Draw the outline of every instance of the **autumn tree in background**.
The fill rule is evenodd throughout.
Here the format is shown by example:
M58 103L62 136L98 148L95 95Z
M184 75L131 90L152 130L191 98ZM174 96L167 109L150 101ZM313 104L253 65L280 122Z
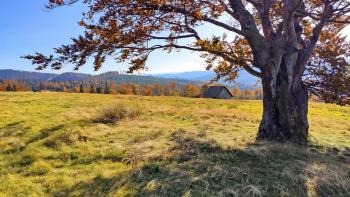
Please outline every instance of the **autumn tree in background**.
M178 96L180 95L179 90L177 86L176 82L170 82L164 89L164 93L165 95L174 96Z
M11 80L5 80L1 82L0 83L0 91L28 91L30 88L23 82Z
M159 96L163 96L164 94L164 88L161 84L157 83L156 83L152 85L152 95Z
M117 89L118 93L123 94L127 94L131 95L133 94L133 90L129 85L125 83L120 83L122 84L119 84Z
M116 94L117 92L117 85L115 81L113 80L108 80L110 81L106 81L105 84L105 92L103 93L108 94Z
M145 85L141 85L140 88L140 94L144 96L151 96L152 94L152 88L149 86Z
M170 52L174 50L184 49L202 53L202 57L206 59L207 68L216 71L218 77L225 77L229 80L233 80L237 76L237 72L242 69L255 76L261 78L263 90L263 114L257 138L283 142L288 141L303 144L307 143L308 130L309 126L307 117L308 109L308 91L316 95L326 101L341 104L349 104L349 65L345 59L348 54L349 45L339 33L349 21L350 2L346 0L214 0L210 1L196 0L149 0L145 1L131 0L50 0L47 7L52 8L80 2L89 5L89 11L84 14L80 24L85 30L83 35L73 39L73 43L55 49L56 55L46 56L40 53L24 57L38 65L38 69L49 67L59 70L66 63L74 64L76 70L84 65L89 57L93 57L96 71L102 66L108 56L114 56L119 63L130 59L130 72L145 69L145 63L151 53L157 50L165 50ZM224 34L205 38L197 28L203 25L218 33L215 28L223 30Z
M201 89L198 87L194 85L190 84L185 84L183 92L183 95L186 97L191 97L193 98L200 97L201 93Z
M96 87L92 84L91 84L89 88L89 93L93 94L97 93Z
M89 80L80 81L80 82L75 81L63 82L42 82L32 81L4 80L0 80L0 91L8 91L12 92L23 91L32 91L36 92L41 91L51 91L73 93L80 93L103 94L121 94L132 95L155 96L175 96L196 97L200 97L200 88L193 84L181 84L179 85L175 82L171 82L167 84L159 84L159 83L144 85L146 84L127 83L123 83L117 84L114 80L102 81L104 80L98 81L89 79ZM247 99L256 99L256 97L253 98L247 97Z

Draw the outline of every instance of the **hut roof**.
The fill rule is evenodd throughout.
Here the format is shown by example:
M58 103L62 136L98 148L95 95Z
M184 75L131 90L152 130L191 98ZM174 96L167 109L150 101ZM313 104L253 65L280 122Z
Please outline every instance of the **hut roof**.
M218 85L214 85L216 86L209 86L207 90L205 91L205 95L203 96L208 97L215 97L221 93L222 91L226 91L232 98L233 96L232 94L226 86Z

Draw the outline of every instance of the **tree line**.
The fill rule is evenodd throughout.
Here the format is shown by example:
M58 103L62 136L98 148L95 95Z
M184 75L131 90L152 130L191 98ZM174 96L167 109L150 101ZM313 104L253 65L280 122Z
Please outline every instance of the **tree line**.
M114 80L104 82L91 80L87 81L77 82L72 81L70 82L32 82L28 81L6 80L2 80L0 83L0 91L7 91L11 92L22 91L31 91L35 92L44 91L53 91L58 92L79 93L102 94L119 94L132 95L155 96L180 96L194 98L202 97L203 93L208 86L206 84L202 86L188 83L183 85L178 85L175 81L164 85L159 83L150 84L120 83L117 84ZM254 89L246 90L235 88L230 91L235 99L262 99L262 90L258 88Z

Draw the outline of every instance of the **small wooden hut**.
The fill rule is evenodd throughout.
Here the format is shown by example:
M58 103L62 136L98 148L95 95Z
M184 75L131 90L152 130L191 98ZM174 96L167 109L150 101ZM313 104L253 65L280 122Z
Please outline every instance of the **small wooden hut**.
M206 98L223 99L230 99L234 96L232 94L226 86L220 86L214 85L216 86L209 86L204 92L203 97Z

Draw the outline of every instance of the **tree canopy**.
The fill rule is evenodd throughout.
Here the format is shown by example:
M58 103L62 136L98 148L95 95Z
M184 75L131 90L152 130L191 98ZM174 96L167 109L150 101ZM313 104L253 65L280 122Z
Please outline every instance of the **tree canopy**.
M239 70L243 69L253 75L261 78L270 74L272 70L277 70L282 61L293 62L292 71L293 75L302 77L310 92L328 102L333 102L344 105L350 103L350 66L346 59L349 54L349 44L341 33L350 21L350 2L346 0L217 0L210 1L203 0L50 0L46 6L50 9L79 2L87 5L89 9L83 16L79 23L85 30L83 35L72 39L72 43L54 49L56 54L47 56L41 53L25 56L41 69L48 67L59 70L65 63L73 64L77 70L87 62L89 57L93 57L95 70L99 69L108 57L114 57L117 62L129 61L130 65L129 72L146 68L145 63L151 53L157 50L163 50L170 51L183 49L200 52L206 60L207 69L214 69L219 77L225 77L229 80L234 80ZM222 35L216 35L212 37L203 37L197 27L206 24L210 24L227 32Z

